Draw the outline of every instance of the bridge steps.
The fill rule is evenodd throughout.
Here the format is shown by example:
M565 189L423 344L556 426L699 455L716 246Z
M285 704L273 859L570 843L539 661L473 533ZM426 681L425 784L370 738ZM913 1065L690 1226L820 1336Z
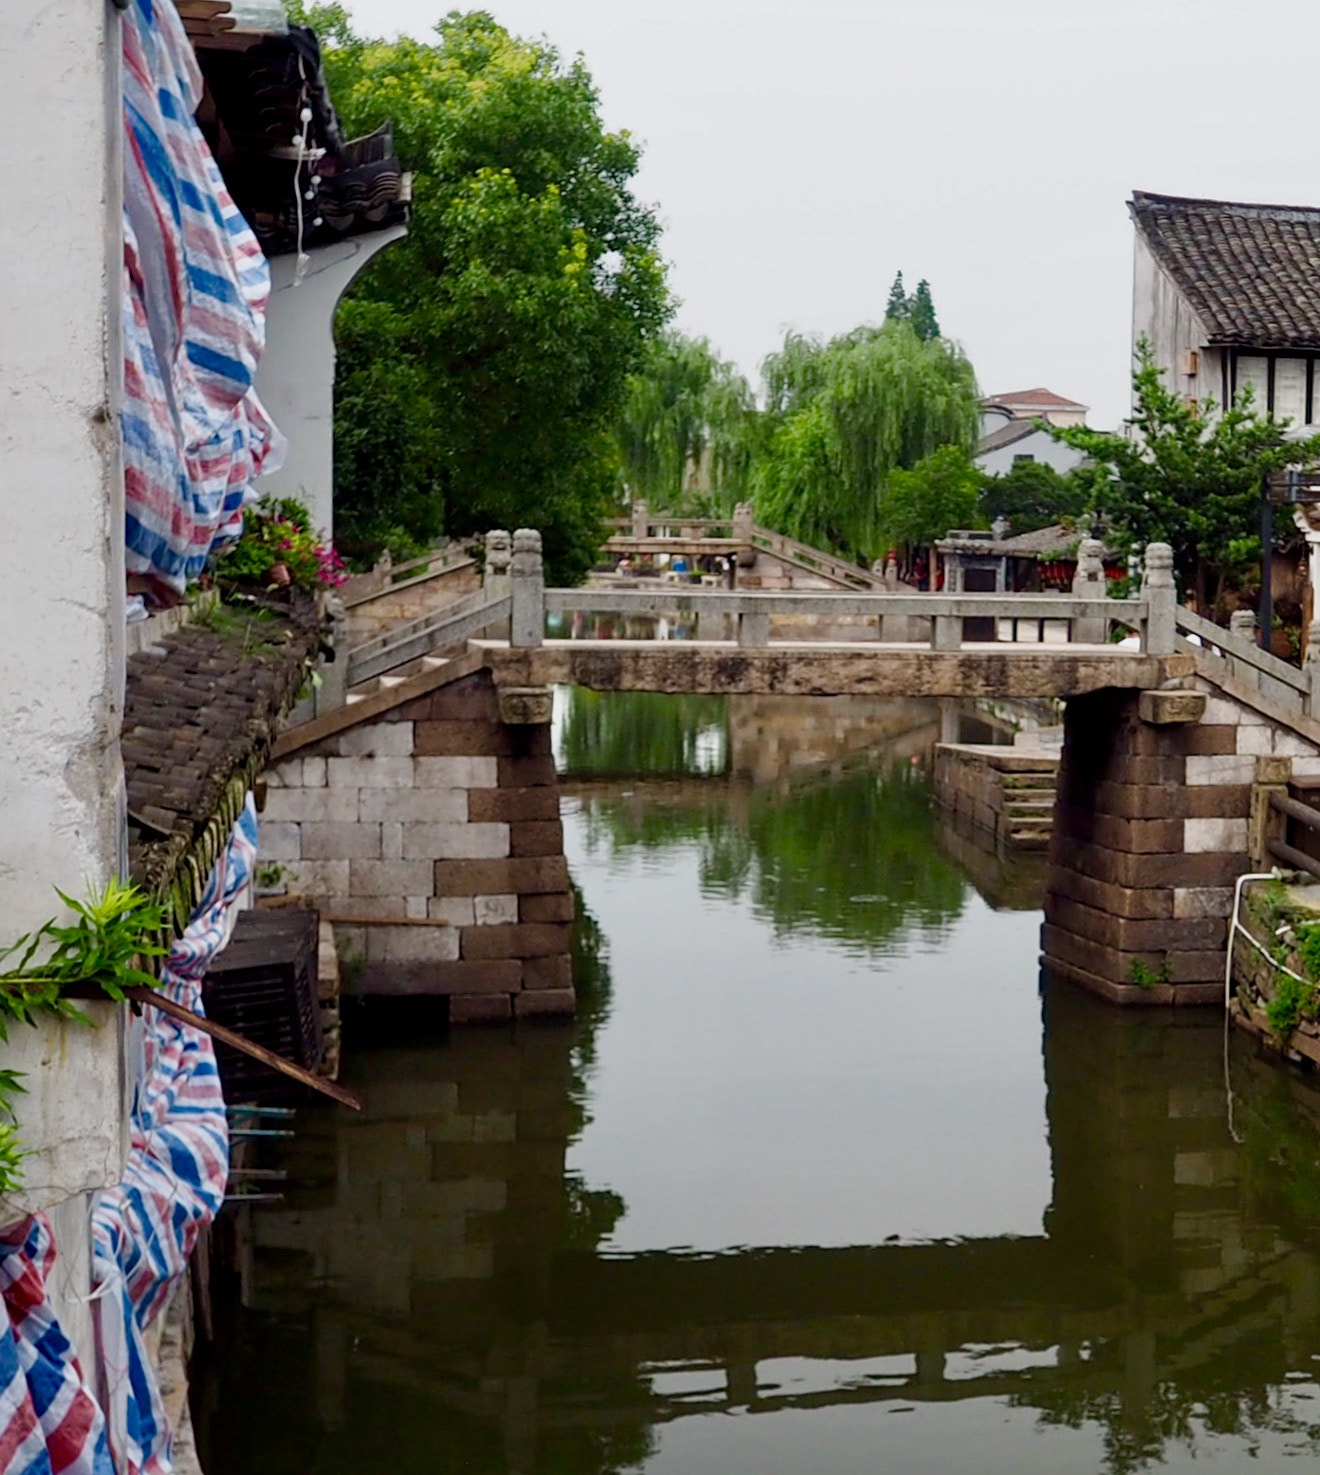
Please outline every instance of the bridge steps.
M992 834L998 842L1024 850L1046 850L1052 831L1059 758L1055 754L1004 746L940 744L935 752L935 789L938 802Z

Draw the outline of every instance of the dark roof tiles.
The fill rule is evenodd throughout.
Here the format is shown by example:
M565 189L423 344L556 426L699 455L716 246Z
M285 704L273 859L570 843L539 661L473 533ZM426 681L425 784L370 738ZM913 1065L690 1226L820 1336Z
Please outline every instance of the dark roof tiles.
M1187 298L1207 331L1209 344L1247 347L1320 349L1320 208L1273 206L1164 196L1137 191L1128 205L1138 230L1156 259Z
M250 784L263 767L276 732L295 699L322 640L321 624L312 600L302 599L276 614L257 644L193 623L164 638L160 644L129 658L122 740L130 819L129 859L132 877L152 895L169 902L176 926L185 924Z

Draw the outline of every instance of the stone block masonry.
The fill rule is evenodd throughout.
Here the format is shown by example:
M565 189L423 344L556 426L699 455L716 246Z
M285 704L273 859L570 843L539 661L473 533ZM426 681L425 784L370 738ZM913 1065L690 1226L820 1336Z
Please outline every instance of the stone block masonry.
M1320 769L1320 747L1297 729L1197 678L1196 689L1162 692L1108 690L1069 698L1042 935L1047 967L1119 1004L1218 1003L1222 1000L1227 926L1236 877L1253 869L1253 791L1263 782L1278 783L1280 766L1301 774Z
M427 995L446 1000L451 1022L492 1022L570 1014L575 1009L569 948L574 905L566 862L548 723L503 723L491 676L480 670L321 738L278 762L268 773L261 860L281 865L291 890L305 894L336 923L344 994Z

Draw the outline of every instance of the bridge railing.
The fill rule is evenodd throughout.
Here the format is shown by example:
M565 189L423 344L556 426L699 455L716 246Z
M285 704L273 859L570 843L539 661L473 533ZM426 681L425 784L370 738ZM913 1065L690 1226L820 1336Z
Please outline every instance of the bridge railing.
M511 610L511 598L507 589L493 589L488 586L448 606L443 610L394 627L385 633L348 650L346 684L350 687L388 672L439 649L471 639L508 622Z
M1176 643L1176 593L1172 573L1172 554L1167 545L1153 544L1146 551L1146 576L1139 597L1125 599L1076 595L1032 594L944 594L832 593L699 590L673 586L660 590L545 589L540 534L526 528L513 534L511 569L511 645L531 648L543 643L546 614L601 613L656 617L673 613L722 616L735 622L737 645L752 650L769 646L772 616L801 616L829 620L844 616L873 618L883 639L888 616L913 617L930 621L930 649L940 652L958 651L964 644L964 621L970 618L1065 620L1080 643L1104 644L1115 625L1138 632L1142 654L1173 655Z
M449 542L439 546L424 554L402 563L393 563L387 554L369 571L354 576L339 590L342 601L348 608L373 600L386 593L393 593L451 574L462 568L470 567L476 562L468 545Z
M779 560L849 588L863 591L883 587L883 576L753 522L751 504L741 502L733 515L726 518L688 518L671 515L651 516L644 502L637 502L631 518L609 519L605 525L614 531L606 546L607 551L636 551L638 544L651 543L656 553L691 551L692 544L699 544L714 554L768 553Z
M1227 630L1179 605L1176 612L1176 627L1181 647L1192 652L1215 673L1257 692L1287 709L1311 717L1320 717L1320 691L1314 678L1320 653L1312 644L1312 661L1302 669L1296 668L1255 644L1255 617L1248 612L1234 613L1232 625Z

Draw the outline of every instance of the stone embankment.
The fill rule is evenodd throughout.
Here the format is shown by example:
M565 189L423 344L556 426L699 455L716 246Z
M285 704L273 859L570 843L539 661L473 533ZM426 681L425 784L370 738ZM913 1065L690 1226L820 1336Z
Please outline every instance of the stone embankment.
M1041 747L941 743L934 751L934 790L937 801L952 813L977 825L998 843L1016 849L1043 851L1049 847L1061 754Z
M451 1022L499 1021L516 1016L572 1014L574 1003L569 951L574 906L564 854L555 768L550 752L549 694L496 693L488 675L477 672L411 697L415 684L399 688L399 702L360 718L365 706L343 708L337 732L312 723L299 732L297 751L279 750L269 773L261 845L261 862L281 866L291 891L306 896L336 927L344 994L422 994L448 998Z

